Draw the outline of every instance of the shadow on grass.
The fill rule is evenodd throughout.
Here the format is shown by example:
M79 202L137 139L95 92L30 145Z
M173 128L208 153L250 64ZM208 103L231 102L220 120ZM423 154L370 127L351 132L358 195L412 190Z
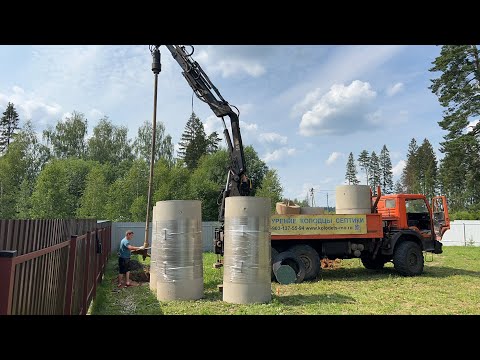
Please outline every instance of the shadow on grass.
M274 296L272 297L282 304L295 306L308 304L319 303L339 303L343 304L350 303L355 303L356 301L355 299L349 296L334 293L332 294L325 294L303 295L296 295Z
M383 279L391 277L405 277L400 274L392 267L388 267L380 270L372 270L360 268L328 270L321 271L318 278L311 282L322 281L374 281L379 279ZM476 278L480 277L480 272L443 266L433 266L429 267L425 267L423 274L420 275L420 277L442 278L457 275L477 277Z

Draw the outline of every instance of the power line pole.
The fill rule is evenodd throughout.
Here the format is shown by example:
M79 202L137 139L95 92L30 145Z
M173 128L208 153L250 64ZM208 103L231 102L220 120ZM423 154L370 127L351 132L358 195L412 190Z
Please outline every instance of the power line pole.
M314 192L314 188L312 188L310 189L311 199L311 207L315 207L316 203L315 205Z

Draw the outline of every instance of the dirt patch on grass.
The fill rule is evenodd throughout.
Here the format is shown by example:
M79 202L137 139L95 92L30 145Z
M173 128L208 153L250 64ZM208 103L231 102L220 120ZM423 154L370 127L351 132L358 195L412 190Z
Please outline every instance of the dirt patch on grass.
M142 263L134 259L131 259L130 264L130 280L141 283L144 282L149 282L150 280L150 266ZM116 264L114 269L118 274L118 264ZM115 282L118 279L114 279Z

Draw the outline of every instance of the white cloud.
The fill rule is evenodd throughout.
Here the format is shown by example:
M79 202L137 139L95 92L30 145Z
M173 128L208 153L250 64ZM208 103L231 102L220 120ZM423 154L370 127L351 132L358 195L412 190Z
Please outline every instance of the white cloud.
M104 115L104 113L97 109L93 108L88 112L88 116L97 120L103 117Z
M47 98L57 93L57 100L63 103L71 100L70 95L73 89L78 89L80 95L75 98L74 104L88 103L98 108L99 104L104 107L123 105L133 92L151 86L152 82L151 69L151 57L145 45L137 45L133 46L127 45L118 46L104 45L88 45L83 46L71 45L56 45L52 46L32 46L32 52L34 61L28 71L45 74L48 78L39 89ZM161 81L169 75L162 71ZM166 63L170 64L170 61L162 61L162 65ZM168 88L171 91L173 85Z
M240 126L242 130L244 129L248 131L256 131L258 129L258 125L254 123L248 123L241 121L240 122Z
M377 126L382 124L382 112L381 110L377 110L377 111L370 113L366 114L365 116L367 123L373 126Z
M382 45L359 46L348 47L337 47L325 63L318 67L320 69L315 73L309 74L308 78L283 92L275 99L279 104L293 102L298 102L292 109L291 116L296 117L301 115L313 105L315 97L328 90L329 85L335 83L348 82L365 76L376 71L379 67L405 48L405 45L394 45L390 46ZM309 100L304 97L304 93L309 93L313 99ZM317 94L311 89L316 89Z
M340 152L332 152L326 161L327 166L328 165L331 165L337 160L341 157L342 157L346 156L342 153Z
M226 78L238 75L247 75L253 77L258 77L264 74L266 69L262 59L274 52L274 47L262 46L247 46L243 45L217 46L211 46L203 47L199 52L194 55L196 59L200 64L205 65L207 73L221 73L222 77Z
M268 132L270 133L261 133L259 136L260 141L269 143L273 143L286 144L287 142L287 137L273 132Z
M274 162L285 159L286 157L290 157L296 153L296 148L291 148L283 147L281 148L268 153L264 156L262 160L266 162Z
M404 84L400 82L399 82L395 84L390 86L386 91L386 92L388 96L392 96L400 92L404 89Z
M371 87L369 83L356 80L347 86L340 84L334 84L326 94L318 98L318 94L312 97L317 99L311 110L303 114L300 124L300 134L306 136L336 134L348 134L366 128L371 127L371 109L370 104L377 94ZM305 98L307 98L312 94L307 94Z
M254 105L250 103L245 103L247 104L242 104L237 106L240 111L240 116L245 116L249 114L254 109Z
M399 176L402 172L406 165L406 161L405 160L401 160L392 168L392 172L393 176Z
M13 86L11 94L6 94L0 93L0 105L2 108L7 106L9 102L13 103L22 121L33 120L34 122L38 122L44 124L57 120L51 117L54 117L61 113L61 106L56 103L47 101L42 97L34 93L27 92L22 88L18 86Z
M208 135L215 131L220 135L224 134L223 133L223 126L221 121L218 117L214 115L209 115L211 116L208 116L203 124L204 124L204 129L206 134Z

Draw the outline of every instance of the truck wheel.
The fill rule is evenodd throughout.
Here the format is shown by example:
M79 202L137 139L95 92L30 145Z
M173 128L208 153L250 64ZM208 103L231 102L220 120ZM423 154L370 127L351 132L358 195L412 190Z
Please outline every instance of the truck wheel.
M273 264L273 268L274 274L279 269L281 265L288 265L294 269L296 274L296 283L300 283L304 280L305 276L305 267L303 262L299 256L294 253L290 251L285 251L279 253L276 257Z
M308 245L296 245L289 248L289 250L299 256L303 262L305 267L305 276L304 280L308 280L315 279L318 275L321 268L320 257L315 249Z
M273 247L271 247L271 280L274 281L276 280L276 277L273 270L273 264L275 260L276 256L280 253Z
M362 263L366 269L374 270L378 270L382 269L387 261L383 256L379 255L378 254L374 260L370 257L362 257L361 259Z
M396 247L393 258L394 268L401 274L405 276L412 276L419 275L423 272L424 264L424 260L421 248L417 243L410 241L404 241L399 244Z

